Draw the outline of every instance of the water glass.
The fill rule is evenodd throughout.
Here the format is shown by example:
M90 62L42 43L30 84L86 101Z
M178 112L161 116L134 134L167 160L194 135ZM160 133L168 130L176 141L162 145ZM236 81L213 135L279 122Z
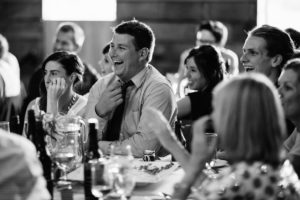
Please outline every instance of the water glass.
M92 185L92 193L94 196L99 198L100 200L105 199L106 196L112 191L113 187L113 175L109 168L108 161L108 160L102 158L92 163L91 169L92 175L91 173Z
M126 173L119 173L115 175L114 180L114 186L115 192L121 196L121 199L130 199L131 194L135 186L135 179L130 174Z
M10 132L10 126L8 121L1 121L0 124L0 129L2 129L6 131L6 132Z
M67 178L67 172L75 168L77 164L81 161L81 157L82 157L79 143L78 136L77 134L69 133L65 133L62 138L58 139L60 140L55 140L55 142L49 141L53 144L55 144L51 149L51 157L52 159L55 163L58 168L61 169L64 175L63 178L65 180L60 183L66 182Z
M110 194L111 197L120 199L124 200L125 199L129 199L133 190L135 186L135 181L134 177L131 176L129 172L132 170L132 162L134 158L133 158L131 150L131 146L129 144L125 149L121 149L122 155L116 155L115 149L113 145L111 147L111 153L109 161L109 169L113 176L113 189L111 193Z
M206 163L206 168L208 169L212 168L215 164L216 160L217 146L217 141L218 137L217 133L205 133L207 145L208 147L212 145L215 145L215 148L214 148L212 156L208 159L210 160Z

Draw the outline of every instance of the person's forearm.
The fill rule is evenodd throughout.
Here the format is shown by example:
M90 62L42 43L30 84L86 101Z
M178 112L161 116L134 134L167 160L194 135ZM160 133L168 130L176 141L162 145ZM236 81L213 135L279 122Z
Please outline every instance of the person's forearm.
M180 200L184 200L190 195L192 187L193 187L197 180L200 176L205 166L205 159L201 159L203 162L198 165L195 165L194 161L191 159L188 165L185 175L181 181L174 185L174 192L172 198L173 199Z
M188 163L187 164L186 173L183 179L181 180L186 184L188 184L193 185L200 175L205 167L206 161L206 159L204 158L193 158L193 156L190 156L190 159Z
M188 152L179 141L174 141L174 143L168 147L165 146L165 147L174 157L180 164L184 170L185 171L186 171L188 166L188 162L190 158L190 154Z
M47 99L47 107L46 112L49 113L53 114L55 116L58 112L58 101L51 100Z

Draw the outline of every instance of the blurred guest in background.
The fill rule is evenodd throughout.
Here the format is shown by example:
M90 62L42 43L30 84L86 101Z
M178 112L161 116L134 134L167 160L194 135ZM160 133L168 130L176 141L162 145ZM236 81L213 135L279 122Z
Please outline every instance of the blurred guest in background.
M102 52L102 56L98 63L100 68L100 75L103 76L104 76L112 72L113 72L113 63L109 55L110 44L108 44L103 48Z
M0 191L1 199L10 200L50 200L51 198L46 187L46 182L43 176L42 168L39 162L35 148L33 144L28 140L23 137L13 134L8 133L0 129L0 173Z
M26 95L25 87L21 87L20 72L19 64L17 58L13 54L9 52L9 45L6 38L0 34L0 74L3 82L2 83L4 86L4 90L3 92L4 98L0 107L0 121L9 121L15 116L20 114L22 105L22 102Z
M225 47L228 37L228 30L226 26L220 21L209 20L207 21L202 21L197 28L196 35L196 47L207 44L214 45L220 50L221 54L224 59L225 63L226 71L229 75L235 75L239 73L239 64L237 55L231 50ZM180 59L179 69L177 74L175 74L177 81L177 94L181 98L183 95L181 90L186 85L180 82L185 78L184 74L185 68L184 63L187 56L191 49L187 49L181 54Z
M300 45L300 32L293 28L287 28L285 31L287 32L293 41L295 45L295 48L298 49L299 49Z
M123 22L115 27L110 47L109 53L114 65L114 73L109 74L100 79L91 89L88 101L85 118L96 117L99 122L99 130L102 140L98 142L100 148L106 154L110 153L110 146L114 144L116 153L126 153L126 146L131 144L133 156L142 157L144 150L152 150L156 151L157 155L163 155L164 151L151 129L147 129L145 126L149 121L144 118L145 113L144 111L146 107L154 107L160 110L168 120L171 126L174 127L177 111L175 97L170 84L167 80L156 68L149 64L152 58L155 44L155 37L151 28L146 24L136 20L132 20Z
M1 105L3 105L2 102L4 101L5 95L5 84L3 79L0 73L0 95Z
M243 49L243 54L240 59L244 67L245 71L253 71L262 73L271 79L272 82L276 85L283 66L294 54L294 46L293 42L287 33L275 27L267 25L256 27L249 32L244 44Z
M75 53L79 53L84 43L85 37L83 29L77 24L75 23L70 22L66 22L60 24L57 29L56 38L55 38L53 50L54 52L59 51L69 51ZM89 64L83 61L84 67L83 82L82 80L81 84L77 84L74 89L78 94L83 95L87 94L94 83L98 80L98 76L97 72L94 68L94 67Z
M74 89L78 94L86 96L88 99L88 96L90 88L95 84L100 77L100 76L94 67L91 66L91 64L84 62L83 61L84 70L83 79L81 83L80 84L76 84Z
M82 113L85 106L87 102L87 99L74 91L74 86L82 81L82 77L84 72L84 68L82 62L79 57L75 54L68 52L60 51L52 54L45 59L42 65L42 68L44 72L44 76L43 81L40 85L41 96L31 101L28 107L26 112L26 116L29 109L33 109L36 111L43 111L54 115L59 114L79 115ZM24 118L27 120L27 117Z
M279 78L279 91L282 103L285 113L286 117L295 125L295 128L291 135L288 137L284 144L285 147L288 151L288 155L293 164L295 169L300 177L300 132L299 134L300 126L300 60L298 57L297 59L293 59L288 62L283 69L281 76Z
M79 53L84 43L85 37L84 32L78 24L70 22L63 22L58 26L54 40L53 47L53 52L60 51L68 51L74 53ZM88 93L91 87L97 80L97 72L92 66L88 64L84 64L84 73L83 80L84 80L81 84L77 84L74 90L79 94L84 95ZM44 76L44 71L40 66L34 73L30 80L28 90L28 97L25 103L25 107L32 100L40 96L39 90L39 86Z
M196 121L193 127L193 134L192 155L186 153L174 136L167 122L158 110L150 109L147 113L149 120L148 128L152 128L162 143L176 158L181 164L186 172L183 180L174 186L174 199L185 199L191 193L191 187L194 186L193 195L194 199L300 199L300 182L293 168L289 162L283 159L282 141L285 136L285 130L284 115L276 89L272 83L268 78L260 74L253 73L249 74L244 74L223 82L215 88L213 98L213 112L211 117L215 129L218 134L220 140L220 144L228 154L230 166L214 176L208 176L201 185L194 185L201 174L216 144L208 146L204 133L210 119L210 117L206 116Z

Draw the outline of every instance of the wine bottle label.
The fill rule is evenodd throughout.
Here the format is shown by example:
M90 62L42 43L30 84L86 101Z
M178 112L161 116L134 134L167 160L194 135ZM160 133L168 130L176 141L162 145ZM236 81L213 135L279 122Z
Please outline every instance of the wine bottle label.
M68 187L63 188L60 190L61 194L61 199L64 200L73 200L73 192L71 184L67 186Z
M99 199L95 197L94 196L92 193L92 176L91 167L91 163L85 163L84 166L84 186L85 200L95 200Z

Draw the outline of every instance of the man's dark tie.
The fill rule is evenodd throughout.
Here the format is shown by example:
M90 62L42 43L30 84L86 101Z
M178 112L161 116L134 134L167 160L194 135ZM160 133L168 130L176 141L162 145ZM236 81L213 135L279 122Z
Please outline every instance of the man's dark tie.
M108 122L106 130L104 135L103 136L102 140L107 141L114 141L119 140L120 132L122 121L125 104L126 95L126 91L129 86L133 85L133 82L130 80L121 86L122 91L122 95L123 101L115 110L113 116Z

